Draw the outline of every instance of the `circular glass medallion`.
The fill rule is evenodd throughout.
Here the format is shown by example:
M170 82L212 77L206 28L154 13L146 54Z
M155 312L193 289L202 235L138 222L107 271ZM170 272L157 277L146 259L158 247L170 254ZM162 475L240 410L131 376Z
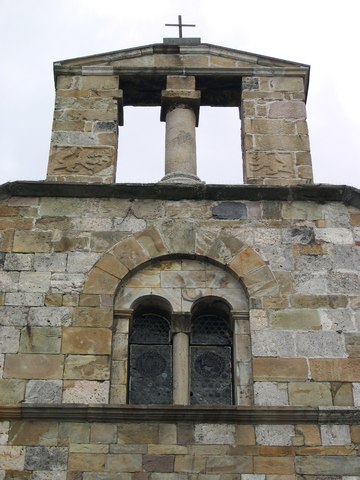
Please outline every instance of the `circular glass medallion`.
M166 367L166 360L159 353L154 351L149 351L151 352L146 352L142 354L137 358L136 363L136 368L138 372L145 376L155 377L161 374L165 371Z
M205 377L218 377L222 373L225 368L225 360L220 356L212 352L201 353L196 359L195 362L195 369L197 373Z

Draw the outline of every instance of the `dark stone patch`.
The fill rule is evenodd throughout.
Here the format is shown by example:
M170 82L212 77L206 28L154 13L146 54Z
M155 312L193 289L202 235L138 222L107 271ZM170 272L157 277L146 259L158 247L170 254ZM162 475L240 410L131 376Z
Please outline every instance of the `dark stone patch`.
M213 214L213 218L222 219L246 219L248 218L246 205L240 202L222 202L213 208L212 212Z
M0 253L0 268L3 268L4 266L5 255L4 253Z
M259 88L259 79L255 77L249 77L242 80L242 84L243 90L258 90Z
M143 469L146 471L157 472L161 473L174 472L174 455L143 455Z
M313 228L303 227L305 228L292 228L291 231L291 235L295 243L302 244L309 244L314 242L315 240L315 236Z
M52 471L61 470L67 470L68 449L64 447L50 447L38 446L36 447L26 447L25 464L25 470L48 470Z
M263 202L262 207L262 215L264 219L280 219L282 218L281 213L281 203L275 201L273 202Z

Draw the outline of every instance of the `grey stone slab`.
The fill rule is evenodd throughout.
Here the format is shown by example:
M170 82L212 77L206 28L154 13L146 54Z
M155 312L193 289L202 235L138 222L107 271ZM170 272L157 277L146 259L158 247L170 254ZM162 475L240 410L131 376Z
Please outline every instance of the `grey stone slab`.
M290 425L256 425L255 428L256 440L257 444L264 445L284 446L288 446L292 445L292 438L295 434L294 426Z
M67 254L63 253L56 253L48 254L36 253L34 257L34 270L39 271L64 272L66 267Z
M72 314L72 309L68 307L31 307L29 314L29 326L47 326L51 327L68 326L71 324Z
M0 270L0 292L18 292L19 272L12 271L8 272L3 271L2 273Z
M281 246L263 246L260 252L263 259L269 262L270 268L274 271L293 271L294 269L295 260L292 251L292 247L283 245Z
M254 382L254 399L255 405L260 406L285 406L289 404L288 399L288 394L287 389L285 383L267 382Z
M44 304L45 293L30 293L20 292L18 293L7 293L5 299L5 305L10 306L26 306L28 307L45 305Z
M62 380L31 380L27 382L25 396L25 401L29 403L43 403L56 404L61 403L62 391Z
M297 244L309 244L314 242L315 238L314 230L312 227L302 226L300 227L296 227L285 229L283 229L282 233L283 241L284 243Z
M33 258L33 254L16 254L8 253L10 254L6 254L4 266L5 271L6 270L15 270L20 271L31 270L32 268Z
M347 357L344 336L336 332L330 331L316 331L312 332L300 332L295 334L296 350L297 357L322 358L343 358Z
M328 290L330 294L335 294L360 295L360 275L353 273L339 271L329 272L328 281Z
M100 254L96 253L86 252L69 252L67 259L67 264L66 271L70 273L85 273L89 271L97 261L100 257Z
M14 327L8 326L0 326L0 353L17 353L19 349L19 333L20 335L19 329Z
M7 306L0 306L0 325L9 326L25 326L27 323L27 319L29 308L25 307Z
M51 276L50 286L51 284L51 293L78 293L82 290L84 282L84 274L78 273L77 274L73 273L53 273Z
M32 472L30 477L29 480L66 480L67 478L67 472L65 471L50 471L52 472L46 471L35 471L33 472Z
M359 457L355 456L299 456L295 458L295 470L297 474L320 475L360 475L360 464Z
M50 280L51 272L21 272L19 280L19 291L23 292L36 293L45 293L48 291L50 284Z
M341 445L350 445L351 443L350 429L349 425L333 425L321 425L320 428L322 443L322 445L326 446Z
M286 357L290 358L295 356L295 337L293 332L283 331L259 330L252 333L252 352L254 356L275 357Z

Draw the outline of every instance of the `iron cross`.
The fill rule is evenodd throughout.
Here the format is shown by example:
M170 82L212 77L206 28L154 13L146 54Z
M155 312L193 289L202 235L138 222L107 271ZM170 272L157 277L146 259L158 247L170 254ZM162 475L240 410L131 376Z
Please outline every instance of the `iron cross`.
M197 25L193 24L183 24L182 21L182 16L180 15L178 15L178 24L165 24L165 26L175 26L179 28L179 38L182 38L182 27L194 27Z

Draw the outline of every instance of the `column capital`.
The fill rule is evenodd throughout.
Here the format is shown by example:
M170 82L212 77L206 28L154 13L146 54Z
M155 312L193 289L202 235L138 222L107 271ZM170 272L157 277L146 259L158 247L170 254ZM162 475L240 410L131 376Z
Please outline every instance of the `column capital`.
M191 109L195 113L196 121L196 126L198 126L201 93L199 90L195 90L195 76L167 76L167 86L166 90L163 90L161 96L161 109L160 120L165 123L166 119L166 116L169 111L179 108Z

